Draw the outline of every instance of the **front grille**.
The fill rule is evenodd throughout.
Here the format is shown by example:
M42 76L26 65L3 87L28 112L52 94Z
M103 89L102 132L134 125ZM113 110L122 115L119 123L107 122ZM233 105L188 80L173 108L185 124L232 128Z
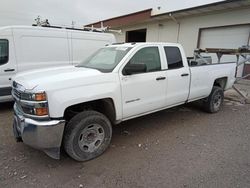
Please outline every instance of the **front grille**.
M12 87L12 94L14 99L17 100L15 99L20 100L22 95L22 91L20 91L19 87L20 89L21 85L14 81L13 80Z
M15 100L32 100L31 96L32 98L31 94L29 94L25 92L25 88L21 85L14 81L12 87L12 94Z
M20 101L21 97L21 91L19 91L15 88L13 88L12 92L13 90L13 94L15 99L19 99Z

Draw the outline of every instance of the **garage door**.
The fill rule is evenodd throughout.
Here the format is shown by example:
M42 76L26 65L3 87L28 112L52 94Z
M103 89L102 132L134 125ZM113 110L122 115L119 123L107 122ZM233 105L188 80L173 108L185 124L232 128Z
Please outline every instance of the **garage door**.
M241 26L235 26L215 28L202 29L201 31L199 48L238 48L244 45L249 45L250 27L250 25L243 25ZM235 61L237 57L233 56L223 56L225 57L221 60L225 62L231 61ZM243 71L243 67L239 68L238 76L241 76ZM213 56L213 61L217 61L217 57Z
M250 25L247 25L243 26L235 26L216 28L206 29L202 29L200 41L200 47L203 48L237 48L243 45L248 45L249 36L250 30Z

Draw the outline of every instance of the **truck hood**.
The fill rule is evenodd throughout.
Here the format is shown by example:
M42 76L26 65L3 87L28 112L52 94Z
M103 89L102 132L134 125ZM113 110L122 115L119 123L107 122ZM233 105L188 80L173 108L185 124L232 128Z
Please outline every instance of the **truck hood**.
M73 85L86 84L87 84L95 79L92 78L96 78L97 75L101 75L105 74L97 70L93 69L71 66L65 66L61 67L56 67L30 71L17 74L13 79L13 80L22 85L25 89L30 90L43 90L51 88L59 88L65 86L69 87L68 83L72 87Z

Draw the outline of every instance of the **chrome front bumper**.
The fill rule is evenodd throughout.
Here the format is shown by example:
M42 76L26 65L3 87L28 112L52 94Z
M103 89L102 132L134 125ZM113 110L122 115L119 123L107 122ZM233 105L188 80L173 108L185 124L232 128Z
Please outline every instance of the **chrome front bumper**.
M55 159L59 159L60 157L60 149L62 141L65 122L64 120L49 120L45 121L39 120L35 120L28 118L24 117L18 110L15 103L14 108L14 116L13 129L14 135L17 141L22 141L26 144L34 148L36 148L45 152L46 154Z

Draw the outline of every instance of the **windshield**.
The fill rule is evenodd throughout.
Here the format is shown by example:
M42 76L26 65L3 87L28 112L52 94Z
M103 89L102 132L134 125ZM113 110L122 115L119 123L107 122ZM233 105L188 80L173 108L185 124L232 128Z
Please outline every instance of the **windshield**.
M83 67L96 69L102 72L112 72L113 70L116 66L129 51L132 48L130 47L110 47L106 48L103 48L99 50L91 56L86 60L80 63L77 67Z

